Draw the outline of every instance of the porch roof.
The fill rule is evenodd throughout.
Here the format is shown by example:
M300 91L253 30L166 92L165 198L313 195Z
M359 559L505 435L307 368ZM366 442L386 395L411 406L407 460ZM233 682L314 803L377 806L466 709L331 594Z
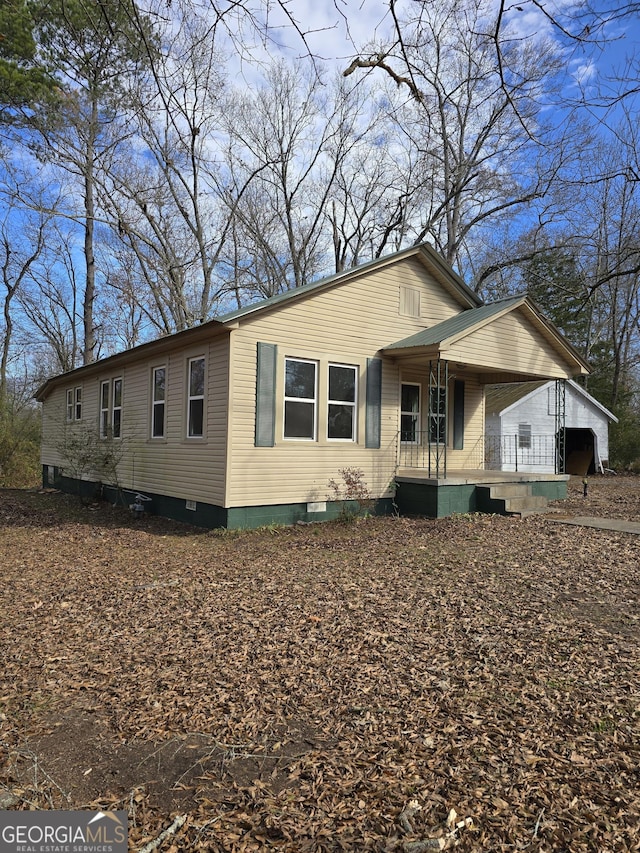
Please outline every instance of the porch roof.
M466 310L442 322L382 348L383 352L395 357L409 360L418 357L441 358L457 361L486 373L509 374L509 379L566 378L576 375L584 375L590 372L589 365L525 294L508 298L486 305Z

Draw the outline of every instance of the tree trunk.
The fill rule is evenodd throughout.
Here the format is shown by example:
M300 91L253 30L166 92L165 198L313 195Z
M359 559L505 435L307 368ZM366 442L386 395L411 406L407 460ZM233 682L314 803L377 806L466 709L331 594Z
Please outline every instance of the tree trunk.
M96 361L96 341L94 321L95 283L94 231L95 221L95 203L94 194L95 190L94 169L96 130L98 119L98 108L97 97L93 93L91 108L91 123L88 129L84 182L85 193L84 254L86 278L83 306L83 328L84 332L83 365Z

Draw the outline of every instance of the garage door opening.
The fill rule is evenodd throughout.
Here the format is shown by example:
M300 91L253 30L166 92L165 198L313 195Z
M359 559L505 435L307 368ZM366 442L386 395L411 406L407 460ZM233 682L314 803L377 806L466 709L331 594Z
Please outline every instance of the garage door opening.
M586 428L565 428L565 457L566 461L565 468L565 473L581 476L593 474L600 468L597 455L597 440L593 430Z

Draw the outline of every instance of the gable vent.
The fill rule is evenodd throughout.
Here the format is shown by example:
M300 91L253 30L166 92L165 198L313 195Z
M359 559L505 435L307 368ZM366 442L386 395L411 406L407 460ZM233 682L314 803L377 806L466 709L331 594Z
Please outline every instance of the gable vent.
M400 285L400 302L399 311L400 315L419 318L421 306L420 305L420 290L410 287L404 285Z

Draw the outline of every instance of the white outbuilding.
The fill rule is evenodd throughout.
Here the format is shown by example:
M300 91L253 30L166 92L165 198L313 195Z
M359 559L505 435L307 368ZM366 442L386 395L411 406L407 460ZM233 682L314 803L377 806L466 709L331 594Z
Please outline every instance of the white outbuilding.
M485 406L486 466L497 470L531 472L552 472L562 465L566 473L584 476L596 472L602 473L609 462L609 424L619 419L573 380L567 380L560 402L555 381L490 385L486 387Z

